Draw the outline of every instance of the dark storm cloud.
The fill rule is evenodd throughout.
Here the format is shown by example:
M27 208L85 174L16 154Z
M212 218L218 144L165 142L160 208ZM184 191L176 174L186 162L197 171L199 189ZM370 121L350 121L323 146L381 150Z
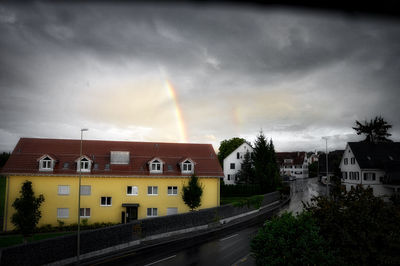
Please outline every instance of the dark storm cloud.
M351 17L338 14L302 12L293 10L240 8L232 6L148 5L92 3L52 5L48 3L35 2L28 5L3 5L0 9L0 90L1 129L9 135L26 135L23 124L41 117L47 122L73 124L83 115L80 106L87 102L78 96L83 93L95 98L96 92L88 92L105 78L116 79L164 71L177 89L190 133L201 132L223 139L238 133L232 125L232 107L237 107L245 114L240 131L246 135L255 134L261 127L277 134L284 132L298 134L306 140L342 131L344 135L350 132L355 119L361 120L380 114L395 125L394 136L399 137L400 119L398 106L400 77L400 28L398 22L367 17ZM267 106L281 103L275 113ZM333 138L342 146L343 139ZM34 129L36 135L44 134L38 129ZM314 144L304 142L307 148ZM290 98L290 104L283 103Z

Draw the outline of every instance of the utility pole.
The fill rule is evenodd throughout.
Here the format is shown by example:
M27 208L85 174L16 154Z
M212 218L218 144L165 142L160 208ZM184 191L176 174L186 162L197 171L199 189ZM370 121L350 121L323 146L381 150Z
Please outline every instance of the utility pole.
M324 140L325 138L326 146L326 183L327 181L326 188L326 194L328 198L329 196L329 187L330 181L329 183L328 168L328 154L327 143L328 137L323 137Z

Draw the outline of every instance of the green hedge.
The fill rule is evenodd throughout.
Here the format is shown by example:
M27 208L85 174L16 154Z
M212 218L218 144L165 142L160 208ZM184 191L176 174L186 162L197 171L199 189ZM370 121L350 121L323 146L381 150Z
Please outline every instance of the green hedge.
M242 196L246 197L256 195L265 194L273 191L267 191L262 189L261 186L257 185L245 185L241 184L233 185L229 185L221 184L221 197L229 197Z

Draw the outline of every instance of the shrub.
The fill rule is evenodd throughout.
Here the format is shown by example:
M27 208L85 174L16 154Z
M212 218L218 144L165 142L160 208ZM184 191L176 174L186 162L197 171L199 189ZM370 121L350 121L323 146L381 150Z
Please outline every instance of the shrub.
M400 256L399 252L400 248L400 209L392 204L386 203L381 199L374 196L371 188L364 189L360 185L348 192L344 189L337 193L333 198L319 197L312 199L312 204L307 204L306 209L310 211L316 223L321 229L321 235L330 242L333 246L337 247L344 263L350 265L380 265L385 264L400 265Z
M328 243L319 234L319 228L312 217L309 213L304 212L295 218L291 213L284 213L281 217L276 217L266 223L251 242L251 249L257 265L333 265L339 262L335 260L334 254L330 249Z

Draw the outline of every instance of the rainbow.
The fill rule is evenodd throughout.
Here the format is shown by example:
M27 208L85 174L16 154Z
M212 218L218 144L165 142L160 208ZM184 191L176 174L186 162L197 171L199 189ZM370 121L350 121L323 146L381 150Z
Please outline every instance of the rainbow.
M181 142L188 142L186 127L184 121L178 99L176 91L169 80L167 79L166 78L165 82L168 92L173 101L174 101L175 111L176 118L181 140Z

